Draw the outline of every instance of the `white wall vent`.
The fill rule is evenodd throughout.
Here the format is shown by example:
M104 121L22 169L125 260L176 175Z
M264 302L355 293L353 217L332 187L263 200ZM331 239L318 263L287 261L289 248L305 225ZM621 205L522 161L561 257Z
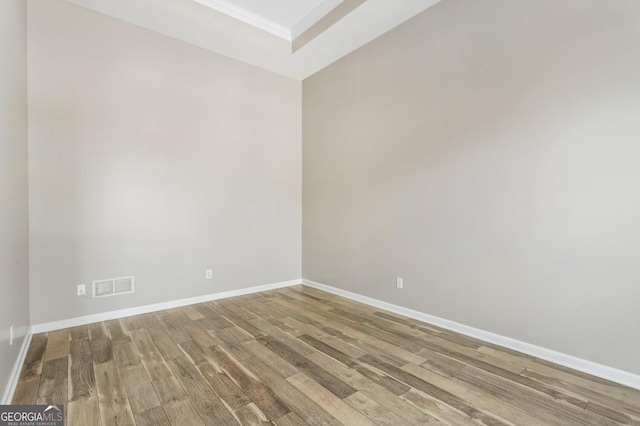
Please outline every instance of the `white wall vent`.
M134 279L133 275L128 277L124 277L101 280L93 281L91 291L90 297L95 298L99 298L123 294L132 293L134 292Z

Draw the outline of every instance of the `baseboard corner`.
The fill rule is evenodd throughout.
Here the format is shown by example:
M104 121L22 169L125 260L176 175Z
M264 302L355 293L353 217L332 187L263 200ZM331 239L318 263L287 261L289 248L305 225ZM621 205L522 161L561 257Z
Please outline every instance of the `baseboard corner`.
M33 325L31 329L34 334L56 330L110 320L136 315L144 314L199 303L271 290L288 287L301 284L302 279L295 279L293 280L285 281L256 286L193 297L122 309L114 311L110 311L78 317L38 324Z
M11 404L19 379L21 372L31 340L33 334L31 327L28 327L26 335L24 336L22 344L12 370L6 387L0 402L1 405L7 405Z

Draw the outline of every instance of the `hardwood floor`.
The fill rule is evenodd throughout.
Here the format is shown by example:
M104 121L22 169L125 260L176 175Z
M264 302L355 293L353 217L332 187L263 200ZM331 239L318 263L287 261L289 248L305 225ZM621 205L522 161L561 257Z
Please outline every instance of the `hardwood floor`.
M411 319L354 302L304 286L298 286L34 335L13 400L14 404L65 404L68 425L264 425L424 425L428 424L545 425L599 425L640 424L640 391L635 390Z

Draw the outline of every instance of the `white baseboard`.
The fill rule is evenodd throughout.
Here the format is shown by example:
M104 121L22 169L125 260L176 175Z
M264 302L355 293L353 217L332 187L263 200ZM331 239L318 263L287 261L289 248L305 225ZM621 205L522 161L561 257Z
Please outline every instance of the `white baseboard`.
M472 337L511 349L573 369L640 390L640 376L635 374L610 367L528 343L504 336L472 327L403 307L313 281L296 279L288 281L235 290L131 308L40 324L33 325L24 340L1 403L6 405L11 401L28 348L33 334L82 325L164 310L194 304L292 286L302 284L375 307L412 318Z
M34 334L56 330L110 320L169 309L226 298L255 293L301 284L301 279L287 281L235 290L176 300L154 304L95 314L79 317L45 323L32 325L30 333Z
M465 335L518 351L545 360L601 378L640 390L640 375L635 374L610 367L545 348L504 336L475 328L417 311L323 284L303 279L302 284L369 305L447 329Z
M24 361L31 341L32 335L31 330L27 328L27 332L25 336L13 368L10 375L9 379L1 400L0 401L0 405L7 405L11 404L18 382Z

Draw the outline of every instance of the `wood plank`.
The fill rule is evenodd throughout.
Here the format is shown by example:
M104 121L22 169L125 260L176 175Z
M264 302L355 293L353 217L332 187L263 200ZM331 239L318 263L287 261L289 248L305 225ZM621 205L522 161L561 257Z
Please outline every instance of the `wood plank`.
M640 407L635 407L626 403L592 391L570 383L565 382L560 379L547 376L537 372L526 369L521 375L559 389L566 389L576 394L584 395L589 401L585 409L591 411L595 412L622 424L627 424L631 423L633 418L640 423Z
M281 320L286 324L290 325L299 331L296 336L299 338L304 335L310 336L322 342L339 350L350 357L356 359L366 354L366 352L353 345L323 331L311 325L303 323L291 317L286 317Z
M131 331L140 329L144 328L143 325L138 316L132 316L128 317L120 318L119 320L124 327L125 331Z
M14 393L13 398L11 403L15 405L35 405L37 400L38 392L40 381L40 375L34 376L27 379L20 379L17 385Z
M294 385L303 393L311 398L326 411L339 421L346 425L354 424L363 425L375 425L375 423L358 411L346 403L340 398L312 379L303 373L299 373L287 379L287 381Z
M253 341L253 338L247 333L238 327L234 325L233 326L212 332L217 338L220 346L225 348L228 352L232 354L235 359L242 361L253 356L247 352L243 346L243 343L247 341Z
M302 307L289 302L284 299L274 299L273 304L277 306L277 309L287 316L307 325L311 326L329 335L337 337L341 337L344 339L348 337L341 332L325 324L323 317L312 312L307 311Z
M162 407L155 407L143 412L135 414L136 426L170 426L170 423Z
M139 330L133 330L129 332L130 336L143 365L151 381L157 380L161 378L169 376L172 374L163 358L161 353L154 343L148 331L148 330L141 329Z
M352 358L338 350L310 336L304 335L299 338L326 355L333 358L372 381L378 384L393 393L397 395L403 394L409 390L409 386L387 375L379 373L352 359Z
M131 329L124 322L125 318L121 319L130 336L132 332L139 330L147 330L154 327L159 327L159 324L156 318L155 313L145 313L147 314L142 314L135 317L137 320L140 327Z
M215 361L211 362L210 350L202 348L195 342L185 342L180 345L184 351L191 359L202 376L214 391L227 405L231 410L235 410L252 402L245 394L223 371L221 366L216 365Z
M458 371L458 368L451 368L449 364L440 364L441 368L430 363L427 368L422 366L417 366L410 364L403 366L403 369L414 375L462 398L482 410L493 413L500 417L517 425L523 424L540 426L551 425L538 418L533 417L516 407L509 405L501 398L496 398L491 394L480 392L466 385L450 375L447 371L454 372ZM404 394L403 398L409 400L408 395Z
M24 363L21 373L20 380L29 380L36 377L38 378L41 374L44 360L44 356L48 338L48 333L40 333L32 336L32 338Z
M141 365L141 361L137 351L135 347L132 342L120 345L115 345L113 348L113 352L114 358L118 367L122 370L129 367L133 367Z
M511 362L519 364L528 370L540 373L549 377L553 377L581 388L587 389L595 393L600 394L635 407L640 408L640 390L633 389L604 380L600 379L591 379L589 375L571 370L556 364L545 362L544 363L527 356L520 356L512 351L508 351L502 348L497 349L493 347L483 346L477 350L489 354L496 358L504 359Z
M193 340L183 342L179 346L185 354L189 357L192 363L197 366L200 363L206 363L208 355L205 352L205 349L203 348ZM210 352L207 348L206 352Z
M280 330L293 337L297 337L306 333L301 328L290 324L291 321L284 321L284 319L289 317L281 318L272 318L269 314L265 314L265 317L261 318L256 318L263 320Z
M135 423L131 409L120 373L114 361L112 360L93 365L94 366L97 392L98 396L100 416L104 425L135 425Z
M186 314L191 321L196 321L200 319L204 319L206 317L205 316L192 306L185 306L180 308L183 313Z
M528 378L485 362L485 358L475 357L459 352L450 350L445 348L437 348L435 351L466 363L467 365L475 367L504 378L550 396L555 399L561 400L575 406L583 409L586 407L588 400L566 391L554 388L545 384Z
M253 373L233 357L221 347L212 347L211 358L216 366L226 373L236 384L260 409L264 413L271 419L275 419L287 414L291 410L276 395L273 390L267 386Z
M88 329L91 349L92 359L95 364L98 364L111 361L113 359L112 346L103 323L88 324Z
M80 325L82 326L71 327L69 330L70 337L71 341L76 340L88 339L89 337L88 329L87 325Z
M356 390L333 375L312 362L283 343L271 337L264 337L257 340L267 348L291 364L296 366L296 368L308 376L333 393L339 398L344 398L356 392Z
M174 375L179 381L198 412L205 423L212 424L236 425L238 423L231 413L217 395L213 391L202 377L194 366L189 362L185 356L173 358L167 362Z
M293 327L286 323L280 317L280 319L272 317L268 314L265 314L265 317L261 318L255 318L258 320L263 320L267 322L278 329L281 330L291 336L296 337L304 333L295 327Z
M159 312L156 316L162 326L167 332L171 337L172 340L177 344L193 339L186 333L174 318L167 311L160 313Z
M459 370L468 365L463 362L458 360L453 357L434 352L427 355L427 361L421 365L428 364L444 365L447 369L454 370ZM411 363L407 364L416 365Z
M227 319L219 312L217 310L215 302L210 302L202 304L196 305L196 309L204 315L206 319L211 321L215 328L220 329L235 325Z
M45 354L45 361L49 361L58 358L67 357L69 352L69 329L65 329L61 330L57 330L49 332Z
M419 338L407 333L396 330L392 327L381 322L375 324L371 321L363 321L361 316L352 312L337 309L333 309L325 315L335 318L336 316L348 319L350 327L360 331L368 336L374 336L381 340L403 349L414 354L419 354L422 349L431 349L432 345L424 339ZM419 361L411 360L410 362L416 363Z
M171 337L165 329L161 327L152 327L147 330L154 344L165 360L166 361L173 358L184 355L183 353L175 341Z
M67 402L68 364L68 360L66 356L61 358L57 358L44 362L38 391L37 404L58 405L63 405Z
M485 393L489 393L515 407L545 422L553 424L579 424L612 425L616 423L592 414L572 405L554 399L546 395L527 390L520 385L503 378L474 367L467 366L462 369L451 373L454 377Z
M88 339L74 340L70 342L69 358L68 361L70 363L69 374L69 390L68 399L70 402L77 401L81 399L93 399L97 395L96 390L95 379L90 344ZM81 403L77 407L84 407Z
M609 380L588 374L581 371L572 369L543 359L533 358L533 362L538 365L543 365L554 369L560 371L571 374L571 375L582 378L609 388L613 391L615 391L621 395L624 395L633 399L638 397L640 394L640 389L635 389L614 383ZM497 349L504 351L505 348L500 347ZM520 355L520 352L515 354Z
M314 296L304 291L303 287L297 289L293 288L287 288L282 290L282 293L287 296L296 301L313 304L317 309L324 310L328 310L332 309L332 307L322 303L322 299Z
M295 306L304 307L305 312L312 312L321 316L325 316L328 310L332 309L331 307L318 302L310 298L307 298L296 293L292 293L284 289L280 297L273 300L277 303L285 302L291 305Z
M243 342L243 349L247 351L255 357L259 359L268 365L282 377L285 378L289 377L298 373L299 371L296 367L287 362L277 355L272 352L262 345L254 340Z
M224 373L216 373L212 366L207 365L197 367L205 379L220 398L232 409L237 409L247 404L251 401L240 387Z
M298 416L305 424L314 425L338 425L339 423L335 418L325 411L314 401L280 376L269 366L257 358L253 358L247 361L247 365L276 395L285 405L295 412Z
M285 344L297 353L304 356L314 352L309 346L297 339L297 336L291 335L274 326L268 322L260 319L249 320L257 328L262 331L264 335L272 339L275 339Z
M252 307L257 306L265 309L265 312L275 318L282 318L286 316L283 312L278 309L276 304L271 299L279 297L279 293L277 289L274 293L264 292L251 294L247 296L248 306Z
M440 422L432 416L401 399L396 395L381 386L335 360L322 353L318 353L307 356L315 361L317 364L334 373L338 377L362 393L380 404L404 419L403 423L412 425L416 424L423 425L439 424Z
M204 423L178 381L173 375L151 382L166 414L170 424L174 426L190 425L199 426L205 425Z
M262 336L263 334L260 330L250 323L240 314L235 312L222 304L218 304L215 308L211 307L214 311L223 316L232 323L245 331L250 334L253 338L257 338Z
M189 336L189 340L195 341L203 347L212 346L218 344L218 341L188 317L180 308L176 310L172 310L170 314L184 333ZM181 344L182 342L176 342Z
M94 396L90 398L80 399L72 401L65 405L66 409L66 423L71 426L77 425L100 426L103 424L100 417L99 404L97 396Z
M132 411L135 415L146 411L156 407L160 407L160 402L142 364L136 366L132 366L121 369L121 373L123 382Z
M383 361L369 355L364 355L360 360L388 374L398 380L435 398L466 415L484 424L491 425L507 424L506 422L488 413L482 411L470 405L463 399L442 389L407 372Z
M210 330L210 333L215 336L220 340L239 346L246 341L250 341L254 340L252 336L248 333L242 329L234 325L233 326L224 328L219 330ZM205 345L208 346L214 346L212 345Z
M312 423L305 422L296 412L292 412L274 421L275 425L280 426L306 426Z
M383 312L377 311L371 314L376 317L374 324L389 324L394 329L401 330L419 338L428 339L434 338L434 341L441 342L446 345L446 341L458 347L462 346L466 348L476 350L485 343L477 339L448 331L434 326L430 326L415 320L406 318L402 319L397 316L387 314Z
M203 318L211 318L216 316L216 314L205 304L207 303L200 303L192 305L191 305L197 312L201 314ZM195 320L196 322L200 320Z
M493 372L502 371L518 375L523 371L523 367L500 359L496 359L489 355L483 354L476 351L479 346L475 341L471 343L465 341L466 336L451 337L444 333L434 333L414 327L408 327L402 324L364 316L356 313L335 309L330 312L339 312L342 316L347 316L355 322L361 323L357 328L362 329L369 326L375 328L378 336L390 342L396 342L406 340L405 348L409 348L409 344L414 348L423 347L423 349L418 349L418 353L426 357L433 352L453 356L459 359L465 360L470 364ZM536 386L538 390L545 392L553 392L549 389L523 380L523 384ZM567 400L584 407L587 402L576 400L565 394ZM409 361L416 364L422 363L415 360Z
M345 402L372 420L378 425L383 426L396 426L406 423L403 419L364 394L359 391L344 399Z
M425 358L411 351L392 343L368 334L353 327L353 323L346 324L334 315L322 310L310 310L302 308L310 308L302 302L300 307L284 300L275 299L277 303L290 308L289 315L297 319L302 322L306 322L340 339L347 343L354 345L368 353L400 367L407 362L420 363L424 362ZM316 311L321 311L321 315Z
M199 327L206 331L210 334L215 336L215 332L225 327L219 327L213 319L205 317L205 318L194 321ZM233 327L234 325L228 321L226 327ZM225 322L224 318L222 318Z
M284 316L281 312L273 308L274 305L265 298L256 294L252 294L234 300L234 303L244 310L246 311L255 313L255 318L262 318L269 321L272 319L278 319Z
M418 408L428 413L441 421L446 425L459 426L464 426L469 424L472 419L463 413L444 403L438 399L427 394L412 388L401 396L402 399L412 404Z
M111 341L112 345L118 345L130 342L130 338L125 329L121 321L117 319L114 320L106 321L104 323L108 335Z
M233 413L236 418L240 424L245 425L272 425L268 418L259 409L255 404L251 403L233 411Z

